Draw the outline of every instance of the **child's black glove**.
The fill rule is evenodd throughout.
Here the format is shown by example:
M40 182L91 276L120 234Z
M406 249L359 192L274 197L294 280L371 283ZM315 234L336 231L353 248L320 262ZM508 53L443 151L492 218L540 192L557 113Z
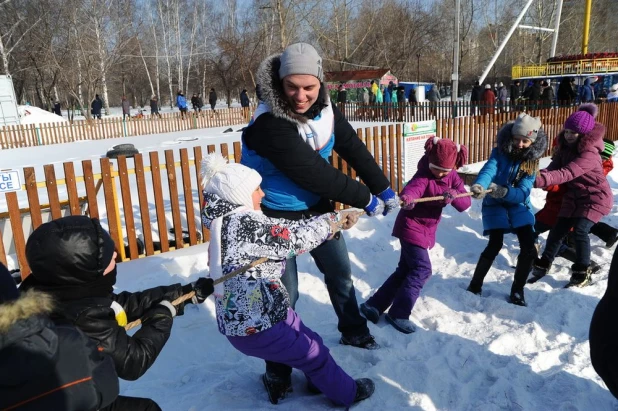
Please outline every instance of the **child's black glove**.
M199 278L198 280L192 283L193 289L195 292L195 297L193 297L193 303L200 303L204 302L206 298L214 292L214 284L212 278Z

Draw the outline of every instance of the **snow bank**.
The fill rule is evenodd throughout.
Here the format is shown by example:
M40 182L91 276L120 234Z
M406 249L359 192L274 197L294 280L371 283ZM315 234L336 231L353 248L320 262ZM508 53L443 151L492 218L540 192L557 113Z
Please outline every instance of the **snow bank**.
M67 120L62 117L55 114L39 108L31 106L18 106L18 111L20 116L20 120L21 124L32 124L51 123L66 122Z

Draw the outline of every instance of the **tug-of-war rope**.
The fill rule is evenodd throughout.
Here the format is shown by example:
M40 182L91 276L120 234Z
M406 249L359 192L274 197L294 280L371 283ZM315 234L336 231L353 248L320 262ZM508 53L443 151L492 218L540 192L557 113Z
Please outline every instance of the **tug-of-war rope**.
M245 272L254 267L267 261L268 257L262 257L227 274L213 281L213 286L222 283L235 276ZM191 299L196 295L195 291L192 291L176 299L171 302L173 306L179 305ZM424 197L412 200L415 203L444 200L444 196L436 196L432 197ZM130 322L125 326L125 330L130 330L140 325L141 325L141 319L137 319L137 320ZM471 196L475 193L472 192L466 192L454 196L454 198L459 198ZM357 212L359 216L366 212L359 210ZM484 190L483 193L488 193L492 191L491 189L487 190Z

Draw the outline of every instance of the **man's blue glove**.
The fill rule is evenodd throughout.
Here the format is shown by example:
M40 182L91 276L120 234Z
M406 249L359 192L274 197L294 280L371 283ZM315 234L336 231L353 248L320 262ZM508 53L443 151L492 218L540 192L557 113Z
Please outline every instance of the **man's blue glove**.
M371 198L369 203L364 209L368 216L372 217L377 215L383 212L385 207L385 205L383 201L379 198L371 194Z
M385 203L384 208L383 215L385 216L391 212L400 208L400 199L391 188L388 188L377 196Z

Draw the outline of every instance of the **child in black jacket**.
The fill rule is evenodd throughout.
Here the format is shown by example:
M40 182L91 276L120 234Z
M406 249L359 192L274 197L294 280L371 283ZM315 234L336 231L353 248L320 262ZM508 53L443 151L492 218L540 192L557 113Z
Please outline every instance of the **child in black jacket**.
M32 233L26 244L26 256L32 272L22 283L21 290L35 289L50 293L59 303L54 316L68 320L97 342L100 350L113 358L119 378L130 380L135 380L144 374L154 362L169 338L174 316L183 313L183 306L172 306L171 301L191 291L196 290L196 302L202 302L213 290L212 279L201 278L193 284L162 286L134 293L126 292L115 294L112 289L116 281L115 246L110 236L101 226L98 220L82 216L69 216L43 224ZM142 319L142 326L133 336L129 336L124 327L127 322Z
M118 395L119 389L118 378L111 359L97 350L96 344L75 327L67 323L53 323L48 316L54 307L50 295L33 290L20 294L13 279L4 265L0 264L0 409L37 410L96 410L111 404Z

